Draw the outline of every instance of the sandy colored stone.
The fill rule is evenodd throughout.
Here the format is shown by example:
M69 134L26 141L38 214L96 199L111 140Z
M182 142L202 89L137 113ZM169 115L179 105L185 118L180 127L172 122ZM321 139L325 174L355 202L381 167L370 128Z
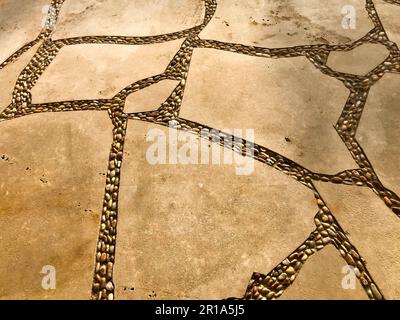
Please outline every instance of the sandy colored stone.
M200 0L137 0L133 1L127 0L88 0L82 1L66 0L60 14L60 19L54 34L55 39L80 36L95 35L136 36L146 36L169 33L184 30L193 27L202 23L204 16L204 2Z
M168 80L164 80L151 86L136 92L128 96L126 100L124 112L129 113L148 111L154 110L159 108L163 102L165 102L172 93L176 87L179 83L178 81Z
M50 0L4 0L0 2L0 63L7 59L14 52L27 43L35 39L39 34L42 29L47 13L48 6L46 7L50 2Z
M82 45L63 47L55 59L39 79L36 85L32 90L33 103L72 100L104 98L111 98L125 87L137 81L163 72L179 49L182 41L178 40L160 44L137 46L109 45Z
M380 179L386 187L400 195L400 170L399 165L400 151L398 141L400 134L400 129L399 125L400 119L400 114L398 108L400 104L400 95L399 91L400 85L400 75L394 74L385 74L383 78L372 87L366 105L360 124L357 135L359 142L365 151L368 158L371 162Z
M278 59L266 59L207 49L199 49L194 52L180 116L221 130L228 129L254 129L255 142L283 155L314 171L332 173L356 167L353 160L333 127L339 117L348 95L348 90L337 80L324 75L314 68L312 64L304 58Z
M400 220L370 189L350 186L317 183L317 187L324 199L344 230L348 232L350 241L358 250L361 255L366 261L368 269L386 299L400 299L400 280L399 276L400 268L398 262L400 258L400 248L398 244L400 240Z
M360 75L364 75L371 71L388 57L389 52L384 45L366 43L350 51L345 52L343 51L331 52L329 55L327 65L329 67L336 71L353 74Z
M1 111L5 108L11 103L13 91L17 80L21 72L24 68L29 62L34 55L40 44L37 44L29 50L22 55L19 59L10 64L9 64L0 70L0 109Z
M390 40L396 42L399 47L400 45L400 26L399 22L400 10L400 6L388 3L382 0L374 0L375 6L385 30Z
M281 299L285 300L355 300L366 300L368 297L357 278L354 288L344 289L342 285L343 278L348 274L347 269L343 269L347 264L333 245L329 245L311 257L302 268L299 275L291 286L286 290Z
M118 246L115 269L116 294L118 299L146 299L154 291L159 299L220 299L230 297L242 297L253 272L267 273L302 243L315 228L313 220L317 207L311 191L296 181L274 169L256 162L254 173L248 176L236 176L235 165L149 165L145 152L153 142L146 142L145 136L150 134L149 129L157 128L168 135L168 129L135 121L129 123L121 182L118 236Z
M1 133L0 138L0 193L2 197L0 204L0 238L2 255L0 261L0 299L89 299L93 273L94 255L98 231L108 154L111 141L111 124L106 112L73 113L33 115L0 124ZM56 269L56 290L43 290L40 284L44 275L40 273L44 265L53 265Z
M365 7L365 1L359 0L340 0L330 1L322 5L319 0L292 0L286 1L264 0L252 0L248 1L234 0L220 0L214 18L200 35L201 38L268 47L282 47L302 45L328 43L335 44L348 43L360 38L373 28L373 24L369 19ZM355 29L344 29L341 24L344 17L341 13L342 6L351 5L356 9L357 24Z
M268 273L300 245L315 228L313 217L318 209L312 192L300 183L275 169L257 162L249 176L237 176L237 164L203 165L190 164L151 165L146 155L152 142L146 140L156 127L158 138L167 132L166 128L129 119L127 139L122 168L117 244L115 261L116 299L216 299L242 297L253 272ZM90 299L95 255L108 166L119 166L120 153L116 154L117 164L108 160L112 134L112 125L107 112L75 112L38 114L0 122L0 299ZM349 93L342 83L321 73L304 57L288 59L263 59L209 49L194 49L184 96L181 116L220 129L254 129L257 142L314 171L332 173L357 167L334 128ZM218 11L199 37L256 46L291 47L296 45L349 43L364 36L374 26L367 16L364 0L333 0L323 4L318 0L270 0L260 1L218 0ZM163 72L184 41L180 40L143 46L86 44L63 47L31 92L35 103L70 100L108 98L134 82ZM204 20L204 0L83 0L65 0L53 39L78 36L150 36L192 28ZM367 267L386 298L400 300L399 277L399 220L370 189L318 182L318 187L331 210L367 262ZM399 192L398 157L398 92L400 75L384 75L372 88L357 136L380 179L389 188ZM355 292L341 289L343 260L330 245L309 260L294 283L283 295L282 299L367 299L358 282ZM51 0L2 0L0 4L0 63L22 46L36 38L42 27ZM334 70L363 74L383 60L387 52L382 46L365 44L351 51L331 54L328 63ZM167 80L127 96L125 112L135 112L156 109L171 93L177 82ZM33 48L0 71L0 111L9 104L16 79L37 48ZM374 0L389 39L399 42L398 6ZM56 267L56 291L43 291L41 270L46 264ZM344 5L355 5L358 26L353 30L343 29L341 10ZM224 159L232 153L217 147ZM117 133L115 147L119 148L122 135ZM190 134L194 146L200 141ZM105 287L111 292L112 283ZM110 177L117 174L110 169Z

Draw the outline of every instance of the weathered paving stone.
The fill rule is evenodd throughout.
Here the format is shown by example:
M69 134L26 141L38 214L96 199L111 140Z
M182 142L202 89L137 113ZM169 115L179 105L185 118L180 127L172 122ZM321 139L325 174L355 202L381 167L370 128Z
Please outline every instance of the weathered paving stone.
M8 65L4 68L0 70L0 109L1 111L11 103L12 99L13 90L16 84L17 79L21 72L28 63L35 53L39 46L39 43L26 52L16 61Z
M147 111L154 110L160 107L162 103L166 101L171 94L179 83L178 81L167 80L163 80L163 81L141 90L131 94L126 100L124 112L129 113Z
M322 196L345 231L349 233L349 239L358 250L367 263L367 267L377 285L378 285L386 299L400 299L400 280L398 276L400 269L398 262L400 258L400 249L398 245L400 238L400 221L393 213L370 189L350 186L317 183L317 187L320 191Z
M119 237L115 268L116 293L119 299L148 299L154 290L157 299L180 299L197 298L220 299L230 297L242 297L253 271L266 273L291 253L293 249L302 243L315 228L313 218L317 210L312 192L291 178L265 165L256 162L254 173L249 176L236 176L234 165L149 165L145 154L152 142L146 142L146 135L151 134L148 129L155 128L159 129L158 135L168 134L168 129L140 122L129 122L121 184L118 233Z
M175 32L194 27L202 23L204 15L204 2L200 0L168 0L164 1L154 0L141 0L137 1L123 0L89 0L81 1L67 0L60 13L60 20L54 35L55 39L70 37L111 35L118 36L148 36Z
M5 0L0 2L0 41L1 45L0 50L0 63L1 63L22 46L36 38L39 34L42 28L43 21L47 14L47 7L44 7L49 4L49 0L17 0Z
M388 3L382 0L374 0L375 6L385 30L390 40L396 42L399 47L400 45L400 26L398 20L399 15L400 17L400 6Z
M111 98L125 87L136 81L158 74L163 72L179 49L182 41L178 40L159 44L136 46L106 45L84 45L70 46L62 48L56 58L43 74L32 91L33 103L55 101L106 98Z
M349 278L345 278L349 273L346 268L346 261L341 257L338 250L332 245L328 245L322 250L310 257L307 262L302 268L295 282L286 290L280 299L295 300L302 299L319 300L347 300L352 299L363 300L368 298L359 281L356 278L355 286L350 288L346 286L352 283L346 282ZM346 289L341 285L343 281L345 285Z
M344 52L343 51L331 52L328 58L327 66L331 68L336 71L341 72L359 75L363 75L371 71L388 57L389 53L385 46L377 44L371 44L367 43L360 46L350 51Z
M400 129L399 125L400 119L400 114L398 110L400 103L400 95L399 91L400 85L400 75L394 74L386 74L381 80L372 87L370 92L357 135L359 141L366 153L380 179L385 186L400 195L400 170L397 159L400 159L400 151L398 141L400 134Z
M348 43L360 38L373 28L373 23L369 20L365 6L365 1L357 0L337 0L322 4L319 0L296 0L284 1L266 0L262 1L220 0L218 5L215 17L200 35L202 38L253 45L271 47L284 47L298 45L329 43L334 44ZM349 5L354 6L358 23L355 29L344 29L341 24L344 17L341 13L342 8Z
M0 236L2 253L0 263L0 299L87 299L90 294L94 263L93 251L96 245L105 178L103 174L107 164L109 147L111 143L110 122L105 112L74 113L33 115L1 124L0 149L0 193L2 197L0 204L0 227L2 231ZM56 290L45 290L40 286L44 275L40 273L45 265L53 265L56 269Z
M334 0L322 6L319 0L241 1L216 0L158 1L99 0L93 1L51 0L59 10L64 2L55 38L48 25L38 37L47 9L41 1L5 1L0 4L0 39L6 46L0 48L0 58L4 59L21 46L28 43L5 61L0 60L0 109L13 102L0 116L0 192L5 200L0 201L0 240L3 246L0 267L0 298L167 299L242 297L252 276L245 298L313 298L357 298L361 289L343 292L339 286L345 276L339 272L345 263L331 245L309 259L296 281L297 270L316 249L321 249L335 237L349 235L351 243L344 241L339 251L344 254L354 243L365 259L365 265L357 261L360 270L367 266L375 283L368 288L369 297L380 298L379 286L386 298L398 298L398 229L396 197L388 192L381 200L369 188L347 187L343 184L369 185L378 193L380 187L373 172L391 189L398 191L397 150L393 147L398 139L396 114L398 78L382 74L400 68L397 47L388 42L380 25L381 20L391 40L398 41L398 27L393 17L399 0L348 1ZM176 118L173 125L199 133L203 124L225 130L255 129L256 142L280 153L257 147L255 157L265 164L246 162L249 176L237 176L238 166L243 171L243 163L219 165L197 164L151 164L146 156L152 142L145 139L161 139L168 129L155 126L178 116L183 99L181 116L195 121ZM331 173L354 168L333 176L329 182L317 184L330 209L312 195L309 178L326 181L328 177L310 173L306 170ZM56 266L57 291L46 291L41 288L41 269L47 265ZM342 26L344 5L355 7L356 27L348 30ZM383 44L392 54L367 80L360 77L385 59L388 53ZM22 54L40 40L43 44L28 65L27 60L34 50ZM207 152L221 151L224 160L232 153L215 146L210 150L203 139ZM178 149L187 156L191 149L180 140ZM186 133L183 138L191 137L190 147L198 147L199 139ZM72 110L104 110L100 112L61 113ZM373 26L367 15L367 9L377 28L366 34ZM373 84L365 111L362 105ZM285 47L276 51L256 46ZM375 14L374 3L378 4L381 19ZM348 261L359 259L353 250ZM345 147L349 146L360 170ZM127 149L123 150L128 123ZM366 114L356 135L359 119ZM204 38L233 42L223 43ZM294 286L284 290L295 279ZM246 138L246 133L233 133ZM274 57L280 60L253 57ZM336 218L345 230L336 225ZM145 124L136 119L154 123Z
M180 116L218 129L254 129L255 142L283 155L312 170L331 173L353 168L355 164L333 127L339 117L348 95L348 91L342 83L321 73L305 58L296 58L272 60L207 49L199 49L194 52Z

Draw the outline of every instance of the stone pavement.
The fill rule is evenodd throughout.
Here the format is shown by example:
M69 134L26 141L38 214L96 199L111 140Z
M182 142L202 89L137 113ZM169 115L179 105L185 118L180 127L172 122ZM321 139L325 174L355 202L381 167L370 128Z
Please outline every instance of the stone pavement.
M400 299L400 197L400 172L398 164L400 57L400 2L396 0L247 0L16 0L0 0L0 226L1 230L0 299L366 299ZM55 290L43 289L43 266L54 266L56 273ZM158 162L148 161L155 140L165 142L169 164L157 148ZM219 162L199 162L205 151L219 156ZM172 163L174 146L187 163ZM249 175L238 175L238 166L252 165ZM251 128L255 136L243 134ZM170 138L181 133L177 141Z

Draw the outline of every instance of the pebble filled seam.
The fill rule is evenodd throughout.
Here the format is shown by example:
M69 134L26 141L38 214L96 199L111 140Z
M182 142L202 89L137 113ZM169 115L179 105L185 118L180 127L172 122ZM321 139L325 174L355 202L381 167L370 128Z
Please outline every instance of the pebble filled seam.
M0 70L37 44L41 45L31 60L19 75L13 91L11 104L0 114L0 122L36 113L78 111L107 111L113 125L113 140L110 151L99 233L95 256L95 263L91 297L95 300L115 300L115 285L113 281L117 233L119 188L125 138L129 121L143 121L168 127L173 120L175 130L185 130L211 142L220 141L212 127L179 117L193 51L199 48L209 48L263 58L276 58L305 57L321 72L342 82L349 91L348 99L336 124L335 129L353 158L358 167L340 172L334 175L314 172L263 146L254 143L250 154L246 152L247 141L236 137L231 145L221 145L243 155L249 156L286 174L314 192L316 202L315 229L292 253L267 274L254 273L241 299L277 299L294 282L302 267L311 256L329 245L334 245L348 265L352 266L358 279L370 299L384 299L383 294L368 271L364 260L347 236L315 186L314 181L358 186L369 188L400 218L400 198L382 184L357 139L356 134L371 87L386 73L400 73L400 52L398 46L388 38L372 0L365 0L365 8L375 27L360 39L345 45L333 45L327 44L298 46L283 48L268 48L223 42L210 39L200 39L198 35L212 20L217 7L218 0L204 0L206 10L203 22L199 25L185 30L161 35L137 37L119 36L86 36L52 40L52 33L62 6L65 0L52 0L46 24L36 39L26 44L0 64ZM111 99L79 100L36 104L32 103L31 90L62 48L69 45L100 44L139 45L161 43L184 38L183 44L163 73L137 81L123 89ZM335 71L327 66L328 55L335 51L349 51L367 43L384 45L389 52L388 57L365 76L347 74ZM168 98L157 110L133 113L124 113L125 101L129 95L164 80L175 80L180 82ZM392 5L400 5L400 0L384 0Z

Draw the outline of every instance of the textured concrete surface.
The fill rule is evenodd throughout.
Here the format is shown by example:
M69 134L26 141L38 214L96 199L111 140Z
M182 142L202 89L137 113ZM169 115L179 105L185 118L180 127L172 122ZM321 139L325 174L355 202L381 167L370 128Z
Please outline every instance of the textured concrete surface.
M398 245L400 238L400 224L397 217L386 207L383 202L375 201L371 196L372 191L366 189L343 186L342 187L325 185L322 184L318 186L327 203L334 211L342 226L349 234L350 240L359 248L367 262L368 269L379 284L388 299L400 299L400 280L398 274L398 267L396 261L400 260L400 249Z
M329 55L327 65L335 71L349 73L359 75L364 75L371 71L388 57L389 53L385 46L376 44L364 44L348 52L333 52Z
M47 114L37 115L2 124L2 133L0 139L0 170L2 177L0 184L0 223L2 230L0 237L2 252L0 264L0 299L86 299L90 292L94 248L96 244L96 239L101 204L98 200L102 196L104 180L104 163L107 159L109 143L111 143L110 126L106 113L71 113L69 114ZM43 276L40 272L45 265L52 265L57 269L56 290L44 290L41 285Z
M305 265L296 281L281 297L285 300L292 300L299 299L304 300L308 299L323 300L363 300L367 299L364 290L359 282L354 281L354 288L352 282L346 283L349 287L343 288L342 283L346 275L350 275L347 269L343 269L347 265L333 246L329 246L317 255L311 258L309 262ZM325 289L330 287L330 291Z
M41 103L51 101L61 101L79 99L98 99L111 98L128 85L134 82L163 72L181 45L182 41L178 40L161 44L144 46L93 45L74 46L63 48L57 57L45 72L32 91L33 103Z
M45 5L49 5L49 0L27 0L23 1L5 0L0 1L0 41L1 45L0 52L0 61L2 62L15 51L28 42L31 41L38 36L42 28L42 23L46 16L47 12Z
M125 112L130 113L145 111L150 111L158 108L169 96L174 90L178 83L177 81L167 80L163 81L139 91L132 94L126 99L125 108Z
M218 3L215 18L200 35L204 39L214 39L222 41L240 43L248 45L272 47L283 47L299 45L328 43L339 44L351 42L365 35L373 26L364 7L365 2L361 0L341 0L326 2L322 6L320 0L298 0L280 1L268 0L264 1L254 0L247 1L235 0L223 0ZM347 5L353 6L357 15L358 26L354 29L342 29L342 20L341 9Z
M385 0L376 0L376 8L383 23L386 31L389 37L392 41L396 42L399 47L400 45L400 26L398 22L398 18L400 14L400 7L384 1Z
M38 44L32 48L21 56L20 59L13 64L7 65L4 69L0 70L0 86L3 90L0 90L0 111L7 107L12 99L13 89L22 69L27 65L34 55L40 45Z
M268 60L208 49L202 49L194 52L185 95L183 101L181 115L184 118L207 124L220 130L237 128L241 129L254 128L255 142L268 147L314 171L334 173L355 167L354 162L333 127L339 117L348 95L348 91L340 82L321 73L304 57L274 60ZM313 89L318 82L318 90ZM332 91L335 95L331 96Z
M388 74L383 77L371 90L358 133L358 138L367 152L369 158L383 183L390 189L396 192L400 192L400 171L398 159L400 158L400 152L397 141L400 135L400 126L399 128L400 114L397 107L400 105L400 93L398 89L400 86L400 75Z
M323 5L318 0L242 1L215 0L143 1L4 0L0 2L0 244L0 299L224 299L230 297L245 299L400 299L398 278L400 211L398 157L398 95L400 66L398 0L335 0ZM146 154L152 150L150 140L172 132L183 135L190 143L178 142L182 155L188 156L197 144L212 153L216 150L255 166L249 175L238 175L236 169L244 164L152 164ZM44 290L42 268L47 265L56 267L56 289ZM344 290L342 268L346 265L355 270L355 290ZM221 146L220 136L228 140L235 129L253 129L255 137L234 133L242 138ZM356 24L353 29L346 12L354 7ZM165 146L173 146L169 134Z
M316 212L312 191L304 188L293 180L268 167L256 163L253 175L239 178L235 173L235 165L150 165L146 158L147 149L153 142L146 141L146 134L152 128L156 128L168 136L168 129L133 121L129 126L125 150L126 155L121 182L120 217L121 225L119 229L120 240L116 258L115 274L117 291L121 298L145 299L154 291L159 299L205 299L211 296L215 299L242 296L253 271L266 272L277 264L299 243L303 242L314 228L313 218ZM134 287L134 291L122 289ZM285 201L286 196L294 201ZM184 143L178 143L179 150Z
M204 4L202 1L182 0L139 0L135 1L125 0L88 0L84 1L67 1L60 12L60 20L57 25L57 29L54 35L54 39L70 37L94 35L137 36L145 36L169 33L191 28L201 23L204 15Z

